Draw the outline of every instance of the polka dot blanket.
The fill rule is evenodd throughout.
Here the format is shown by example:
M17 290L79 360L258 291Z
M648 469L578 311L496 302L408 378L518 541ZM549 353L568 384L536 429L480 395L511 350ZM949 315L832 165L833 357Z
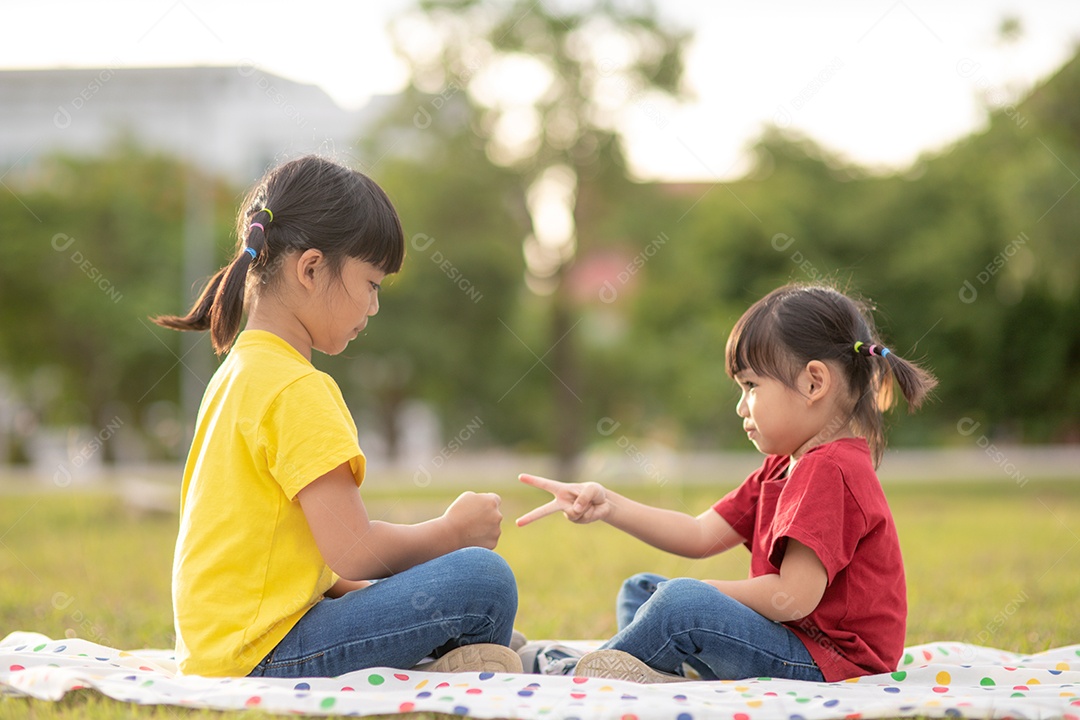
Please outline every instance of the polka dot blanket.
M1027 656L956 642L934 643L908 648L896 672L833 683L817 683L761 678L733 681L643 685L609 680L523 674L462 673L446 674L374 668L337 677L294 680L178 676L170 650L121 651L79 639L51 640L41 635L17 632L0 641L0 690L3 694L56 701L72 690L93 690L122 702L228 710L257 709L265 713L356 716L433 712L483 718L691 720L695 718L723 718L733 720L794 720L921 717L942 718L1054 718L1080 720L1080 644ZM580 642L586 650L596 643Z

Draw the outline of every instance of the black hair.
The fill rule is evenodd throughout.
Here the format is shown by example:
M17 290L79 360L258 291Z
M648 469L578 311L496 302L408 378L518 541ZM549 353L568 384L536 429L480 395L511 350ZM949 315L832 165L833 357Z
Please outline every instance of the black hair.
M812 360L827 362L842 370L854 401L849 415L855 432L868 440L876 465L880 463L885 444L882 413L894 404L894 381L904 396L910 411L914 411L937 384L936 377L918 364L881 349L873 354L867 353L871 345L883 346L872 317L872 307L827 286L791 284L774 290L749 308L736 323L728 339L725 352L726 371L730 377L747 368L759 375L776 379L793 388L800 371Z
M186 316L161 316L153 318L154 323L177 330L192 331L210 330L213 347L219 355L230 349L240 328L249 273L262 283L271 283L286 253L316 248L323 253L331 270L339 273L346 256L368 262L390 275L400 270L405 254L404 234L396 211L383 190L366 175L319 156L310 155L291 160L269 171L247 194L237 218L237 249L232 261L212 276Z

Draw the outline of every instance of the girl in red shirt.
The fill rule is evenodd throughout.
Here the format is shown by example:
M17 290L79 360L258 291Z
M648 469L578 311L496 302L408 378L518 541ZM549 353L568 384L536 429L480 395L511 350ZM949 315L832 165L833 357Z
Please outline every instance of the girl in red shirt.
M767 457L759 470L698 517L636 503L595 483L565 484L524 474L521 481L552 493L555 499L518 519L519 526L560 510L574 523L604 521L662 550L701 559L743 544L752 552L749 578L742 580L667 579L653 574L638 574L625 582L617 602L619 633L600 649L579 659L574 674L646 682L682 681L687 665L703 679L734 679L763 676L827 682L895 670L903 649L906 619L905 576L894 522L875 472L884 448L882 412L892 404L894 383L914 410L937 383L932 374L881 345L868 307L829 287L792 285L777 289L753 305L737 322L726 344L726 369L743 391L736 410L752 443Z

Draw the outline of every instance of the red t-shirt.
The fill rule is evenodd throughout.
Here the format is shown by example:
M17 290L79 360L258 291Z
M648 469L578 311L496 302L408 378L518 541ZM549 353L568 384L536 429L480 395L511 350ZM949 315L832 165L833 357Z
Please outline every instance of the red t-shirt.
M804 454L789 477L785 476L790 457L770 455L743 483L715 504L714 509L744 538L751 553L750 577L779 573L788 537L811 548L827 570L828 584L816 609L800 620L785 623L805 645L828 682L893 671L901 658L906 630L906 588L902 557L893 519L875 472L867 443L861 438L843 439L812 448Z

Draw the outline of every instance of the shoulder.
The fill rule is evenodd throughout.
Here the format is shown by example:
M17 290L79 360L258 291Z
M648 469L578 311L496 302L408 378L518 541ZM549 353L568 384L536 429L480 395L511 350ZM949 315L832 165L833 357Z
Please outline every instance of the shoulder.
M867 442L862 438L845 438L811 448L800 459L796 465L796 473L805 474L809 472L829 474L836 474L849 480L860 480L867 477L876 480L872 457Z
M271 414L286 406L289 412L301 411L314 412L325 411L331 407L341 409L345 408L342 392L332 377L314 367L309 361L282 339L266 331L244 331L218 372L233 395L239 395L246 406L262 406L264 411L256 414L263 417L268 410Z
M868 445L863 438L849 438L831 442L811 449L798 462L791 478L792 482L807 488L809 492L831 494L835 502L852 502L867 516L877 515L885 503L883 490L877 477Z

